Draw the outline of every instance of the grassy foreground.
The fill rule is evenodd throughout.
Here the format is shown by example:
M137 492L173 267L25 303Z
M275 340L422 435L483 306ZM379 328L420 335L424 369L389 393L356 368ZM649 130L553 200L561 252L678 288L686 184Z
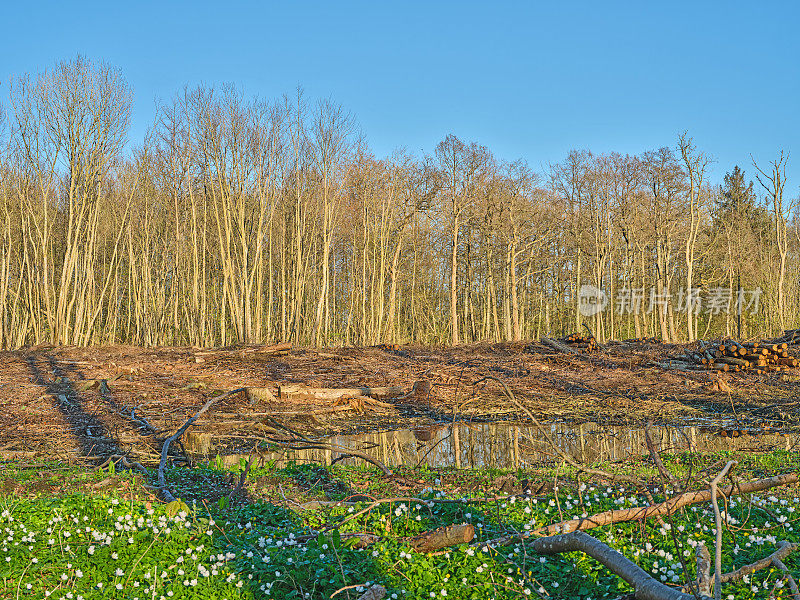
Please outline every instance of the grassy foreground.
M614 599L632 590L597 562L580 553L552 557L536 556L527 544L460 546L432 556L414 551L405 538L449 524L472 523L478 541L604 510L647 504L632 488L561 479L555 492L536 496L505 494L494 502L441 501L486 495L486 484L502 472L407 470L397 482L386 482L373 470L360 467L297 465L281 469L269 466L250 472L246 498L227 502L230 474L211 465L193 470L174 470L170 476L183 501L165 505L154 500L137 476L128 473L88 472L64 465L52 464L29 468L6 465L0 478L0 501L0 597L69 599L116 598L135 600L186 598L329 598L356 599L373 582L387 587L387 598L513 598ZM591 534L615 548L660 580L672 584L694 576L694 548L701 540L713 549L714 520L710 505L696 505L664 522L628 523L592 530ZM723 572L772 554L778 541L800 542L800 501L797 489L775 489L764 495L730 499L725 515ZM789 598L781 571L767 569L723 589L723 599ZM775 453L761 456L733 456L742 462L739 477L763 476L797 466L794 454ZM679 471L690 463L711 465L730 456L668 456L667 464ZM356 502L302 510L297 503L313 499L339 500L350 497ZM358 548L354 532L370 532L378 541ZM783 561L796 576L800 574L800 552ZM400 499L370 507L376 499L393 497ZM281 501L265 499L278 489Z

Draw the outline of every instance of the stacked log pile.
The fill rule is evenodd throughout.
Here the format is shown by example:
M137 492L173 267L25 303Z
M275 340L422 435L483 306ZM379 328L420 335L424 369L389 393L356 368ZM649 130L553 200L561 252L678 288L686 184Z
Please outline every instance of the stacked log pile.
M772 343L772 341L742 343L732 340L726 340L721 342L700 342L699 348L695 350L686 350L683 356L676 361L684 363L693 367L726 372L752 371L758 374L788 370L800 366L800 361L789 354L787 342Z
M566 344L572 348L579 349L583 349L589 352L594 352L600 349L599 345L593 335L585 336L578 333L574 333L559 339L560 342Z

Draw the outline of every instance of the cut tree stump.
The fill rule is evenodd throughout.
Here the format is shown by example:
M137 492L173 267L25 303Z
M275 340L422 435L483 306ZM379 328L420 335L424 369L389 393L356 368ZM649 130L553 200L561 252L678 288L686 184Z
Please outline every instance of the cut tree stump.
M732 388L724 380L717 378L712 382L703 387L708 391L714 392L731 393L733 392Z
M378 584L374 584L362 595L357 600L380 600L384 598L386 594L386 589L382 586Z
M250 404L252 405L261 402L270 403L275 401L276 399L270 388L262 387L247 387L245 393Z

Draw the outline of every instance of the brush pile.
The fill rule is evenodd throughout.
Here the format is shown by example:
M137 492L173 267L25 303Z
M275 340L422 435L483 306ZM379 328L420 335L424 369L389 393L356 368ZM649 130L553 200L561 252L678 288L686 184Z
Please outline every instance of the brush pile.
M686 350L683 356L678 360L694 367L726 372L753 371L757 374L789 370L800 366L800 361L788 353L788 342L777 342L769 341L742 343L732 340L725 340L720 342L700 342L697 350Z
M769 343L777 344L784 343L788 345L796 345L800 344L800 329L792 329L788 330L785 330L783 335L780 336L769 341Z

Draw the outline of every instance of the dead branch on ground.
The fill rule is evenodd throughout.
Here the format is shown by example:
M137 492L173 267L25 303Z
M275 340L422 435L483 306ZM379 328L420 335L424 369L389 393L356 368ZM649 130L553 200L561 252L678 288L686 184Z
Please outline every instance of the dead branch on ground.
M685 492L658 504L606 511L587 517L567 520L537 529L516 534L503 536L484 542L483 545L505 545L514 541L540 535L549 535L587 530L607 525L631 521L641 521L652 517L672 514L687 506L711 501L711 489ZM800 476L796 473L788 473L745 483L726 486L720 492L727 496L748 494L799 482Z
M696 600L695 596L683 593L679 590L672 588L654 579L640 567L609 546L582 531L573 532L535 539L533 543L533 550L542 555L551 555L569 552L581 551L597 560L615 574L623 579L634 588L636 600Z
M775 559L782 560L788 556L793 552L800 550L800 543L791 543L784 540L778 543L777 550L767 557L743 566L736 570L722 575L721 582L726 583L738 581L746 576L769 567Z
M165 500L169 502L176 500L174 496L170 491L167 486L164 470L166 465L170 445L181 437L186 430L190 427L212 406L218 402L228 397L240 392L246 392L246 388L237 388L214 397L210 399L171 436L164 441L162 448L160 461L157 473L158 475L158 486Z
M792 574L784 563L778 557L773 557L771 562L778 568L783 572L789 584L790 590L792 594L793 600L800 600L800 590Z

